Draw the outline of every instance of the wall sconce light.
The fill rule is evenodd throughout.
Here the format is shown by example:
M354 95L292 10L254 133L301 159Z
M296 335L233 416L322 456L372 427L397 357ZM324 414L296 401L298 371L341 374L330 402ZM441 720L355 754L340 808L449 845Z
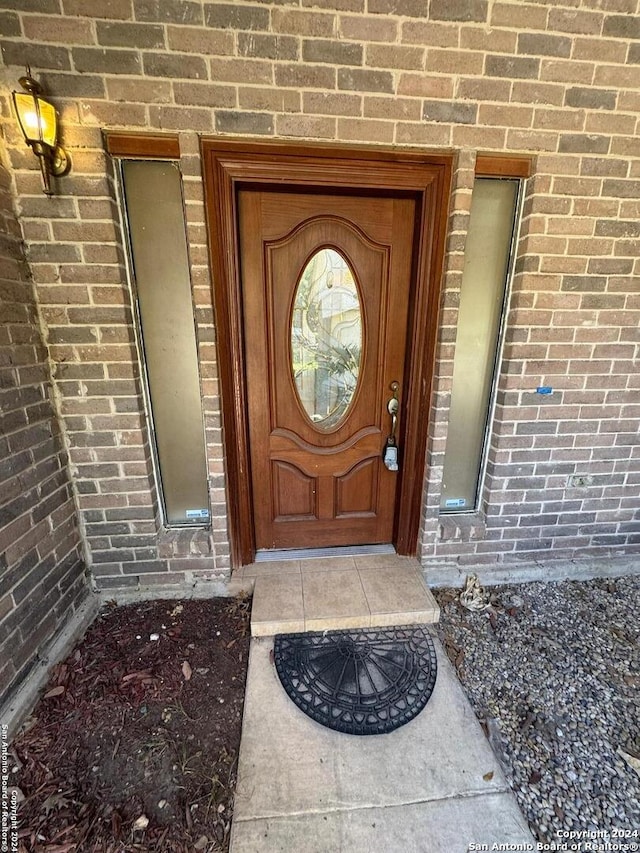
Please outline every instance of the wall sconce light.
M19 124L26 142L32 149L39 161L44 193L50 196L53 192L50 180L51 176L60 177L68 173L71 166L70 158L57 141L58 126L56 110L53 105L41 97L42 87L32 76L28 65L26 75L18 79L24 92L13 92L13 100Z

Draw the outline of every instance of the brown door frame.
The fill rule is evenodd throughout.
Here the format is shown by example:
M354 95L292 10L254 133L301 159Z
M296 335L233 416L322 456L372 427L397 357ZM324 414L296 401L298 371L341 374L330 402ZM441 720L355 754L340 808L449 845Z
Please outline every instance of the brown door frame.
M416 554L423 490L433 371L453 155L307 145L202 139L201 143L213 289L223 426L223 444L226 461L228 515L232 568L252 562L255 556L247 412L237 207L237 189L291 186L299 190L304 187L411 194L417 201L418 218L411 289L410 322L407 338L407 378L400 439L402 458L395 527L394 544L399 554Z

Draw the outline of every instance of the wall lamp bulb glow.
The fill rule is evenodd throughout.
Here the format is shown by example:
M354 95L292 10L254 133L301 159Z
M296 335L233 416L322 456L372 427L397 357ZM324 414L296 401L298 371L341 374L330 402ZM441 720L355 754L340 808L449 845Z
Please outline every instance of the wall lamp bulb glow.
M54 106L42 97L42 87L31 75L31 69L27 66L26 75L18 79L24 91L20 92L13 91L13 101L19 125L26 142L31 148L39 161L43 190L49 196L53 195L50 176L59 177L66 175L70 170L71 162L67 152L57 143L58 127L57 114Z

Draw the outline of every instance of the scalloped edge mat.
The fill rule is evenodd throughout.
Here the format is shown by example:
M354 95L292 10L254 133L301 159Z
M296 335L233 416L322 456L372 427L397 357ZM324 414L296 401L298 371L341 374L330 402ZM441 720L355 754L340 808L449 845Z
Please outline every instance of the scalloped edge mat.
M398 729L416 717L426 705L434 689L437 672L436 652L432 638L424 626L407 626L283 634L276 635L274 642L274 663L281 683L289 697L306 714L321 725L346 734L363 735L385 734Z

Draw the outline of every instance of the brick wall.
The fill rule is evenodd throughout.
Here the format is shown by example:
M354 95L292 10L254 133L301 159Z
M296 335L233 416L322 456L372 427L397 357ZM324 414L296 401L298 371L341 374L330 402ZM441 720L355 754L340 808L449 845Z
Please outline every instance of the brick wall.
M628 553L639 548L638 339L640 308L639 218L640 210L640 17L637 0L565 0L561 2L488 2L476 0L301 0L234 3L161 0L24 0L17 11L2 12L4 81L10 88L28 60L58 105L75 168L51 201L41 196L33 158L18 139L4 95L2 116L19 195L17 202L48 331L83 515L100 586L193 582L225 573L229 566L215 350L198 145L198 133L451 149L458 154L449 243L421 542L423 562L491 563ZM161 532L151 472L111 168L104 154L100 130L104 127L179 131L199 340L214 520L211 536L182 539ZM458 525L438 518L442 455L444 451L459 289L476 151L532 153L537 158L527 192L482 512ZM557 391L548 401L532 393L539 384L551 384Z
M34 290L24 256L19 225L13 212L9 174L4 166L0 164L0 707L5 694L24 679L41 651L89 592L75 510L58 423L51 401L51 386L47 356L40 334Z

